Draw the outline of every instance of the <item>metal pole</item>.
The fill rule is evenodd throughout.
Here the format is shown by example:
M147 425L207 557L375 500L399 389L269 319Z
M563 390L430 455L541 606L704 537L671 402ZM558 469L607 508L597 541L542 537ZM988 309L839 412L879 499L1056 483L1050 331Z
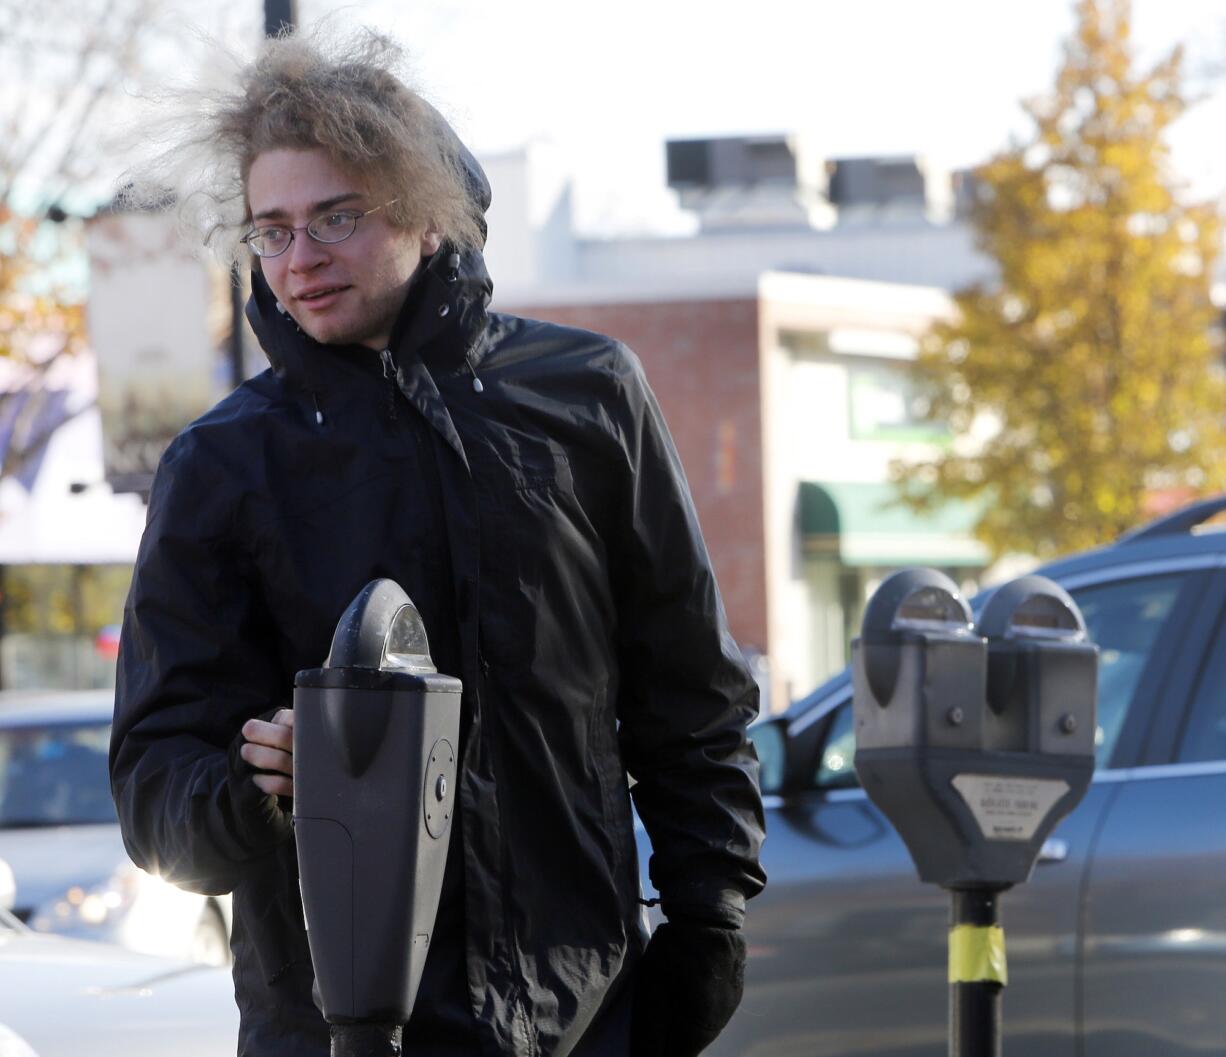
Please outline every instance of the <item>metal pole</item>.
M951 927L949 939L949 1057L1002 1057L1002 992L1007 981L1003 930L1000 926L998 910L998 888L951 889Z
M265 24L264 32L266 37L274 37L284 29L293 29L297 24L297 5L296 0L264 0Z
M242 283L238 265L232 268L230 289L231 327L228 355L232 385L236 388L245 380ZM296 28L297 22L297 0L264 0L264 35L269 38L276 36L284 30Z
M236 388L245 380L242 283L238 264L231 267L230 290L231 330L228 347L228 355L232 385Z
M333 1024L331 1028L331 1057L401 1057L403 1050L403 1026L394 1024Z

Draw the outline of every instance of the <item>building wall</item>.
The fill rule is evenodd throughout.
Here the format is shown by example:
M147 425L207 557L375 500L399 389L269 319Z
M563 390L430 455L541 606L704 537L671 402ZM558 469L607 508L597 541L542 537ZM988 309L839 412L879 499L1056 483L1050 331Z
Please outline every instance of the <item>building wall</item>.
M757 301L753 299L637 303L516 306L509 311L605 333L626 343L639 356L665 415L682 460L727 611L732 634L742 646L768 652L763 493L763 467Z
M704 233L690 237L659 237L575 240L571 252L565 252L560 239L550 236L547 251L534 256L529 267L514 255L513 240L505 232L492 234L488 262L494 279L496 305L541 304L542 290L549 304L618 303L753 298L762 273L776 271L955 289L992 277L993 264L977 251L971 230L963 223L939 225L918 221L894 224L846 224L823 232L801 227L784 231L738 230Z
M768 583L773 700L787 701L807 693L845 664L847 629L859 622L864 600L891 568L849 559L858 541L849 535L840 539L838 549L830 555L809 553L799 531L798 498L801 482L874 484L887 481L892 461L932 457L937 449L929 442L865 430L853 398L857 374L892 376L908 372L920 339L935 319L945 318L952 309L948 296L938 289L814 275L766 273L759 279L763 402ZM943 546L961 556L971 545L969 540L952 537L938 541L925 539L925 546Z

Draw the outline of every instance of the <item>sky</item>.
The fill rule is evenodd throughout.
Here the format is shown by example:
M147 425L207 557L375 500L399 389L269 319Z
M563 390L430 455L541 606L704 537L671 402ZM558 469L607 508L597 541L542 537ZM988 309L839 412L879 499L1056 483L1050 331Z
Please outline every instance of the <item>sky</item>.
M665 138L805 131L815 136L828 157L918 153L951 167L974 165L1029 127L1018 102L1050 87L1074 18L1070 0L758 0L750 4L708 0L621 0L616 5L554 0L452 0L445 4L379 0L299 0L300 20L307 25L326 15L387 30L409 49L413 78L478 152L498 152L541 137L560 147L576 176L577 222L595 235L667 228L675 209L663 181ZM1190 82L1210 97L1180 123L1173 140L1179 172L1199 195L1226 194L1226 0L1134 0L1134 36L1141 61L1150 63L1178 43L1186 45Z
M515 149L535 140L549 140L575 177L575 220L589 236L691 230L665 184L664 143L669 138L800 133L827 158L916 154L951 169L973 166L1029 129L1019 101L1049 89L1074 22L1073 0L751 0L621 0L616 4L542 0L298 0L299 19L306 27L366 25L388 32L406 47L411 81L444 113L479 156ZM1173 144L1179 173L1198 196L1226 196L1226 0L1133 0L1134 40L1142 65L1150 65L1177 43L1186 46L1188 83L1207 97L1175 130ZM260 40L264 0L153 0L156 32L142 62L145 86L194 75L195 30L251 53Z

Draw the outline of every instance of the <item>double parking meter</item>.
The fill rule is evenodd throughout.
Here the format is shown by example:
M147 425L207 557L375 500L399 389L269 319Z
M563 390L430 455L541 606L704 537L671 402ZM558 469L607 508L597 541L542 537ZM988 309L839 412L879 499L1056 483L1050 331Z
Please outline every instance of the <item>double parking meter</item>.
M865 791L896 828L912 856L921 879L950 889L954 896L950 943L951 1055L999 1054L999 992L1005 981L1004 943L996 912L996 894L1029 878L1041 847L1056 823L1073 809L1085 793L1093 773L1096 724L1097 655L1075 603L1058 584L1039 576L1025 576L998 589L983 607L977 625L953 582L935 570L913 569L889 576L868 604L860 637L852 644L856 743L855 768Z
M303 905L319 1003L332 1028L333 1057L376 1057L399 1054L402 1028L410 1016L433 933L456 802L461 683L434 668L422 619L404 591L391 580L375 580L364 588L339 620L325 666L296 674L294 696L294 821Z

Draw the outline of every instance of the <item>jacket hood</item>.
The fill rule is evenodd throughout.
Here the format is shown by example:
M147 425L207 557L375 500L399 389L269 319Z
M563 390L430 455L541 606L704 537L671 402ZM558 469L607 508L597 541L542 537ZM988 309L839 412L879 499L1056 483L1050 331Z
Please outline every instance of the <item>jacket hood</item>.
M461 252L446 240L437 252L423 261L395 325L389 345L398 361L415 354L444 369L474 369L481 353L479 338L485 327L486 311L494 289L480 247ZM246 307L246 316L275 373L292 386L317 394L327 389L332 359L340 347L320 344L303 331L275 297L257 264L251 268L252 293ZM482 166L440 115L439 120L453 141L463 172L467 191L481 209L483 243L487 229L483 219L492 199L491 187Z

